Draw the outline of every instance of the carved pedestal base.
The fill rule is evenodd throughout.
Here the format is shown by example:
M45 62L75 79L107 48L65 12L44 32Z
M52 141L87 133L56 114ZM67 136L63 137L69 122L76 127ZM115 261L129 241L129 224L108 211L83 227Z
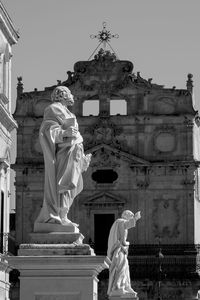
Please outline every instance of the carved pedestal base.
M77 233L79 232L79 228L72 223L68 224L69 225L64 225L52 223L35 223L34 226L34 232L37 233L42 233L59 232L64 232Z
M13 268L18 269L20 273L20 300L97 300L98 282L97 275L108 266L104 262L105 257L101 256L95 256L93 249L91 249L89 245L81 243L84 237L81 233L57 232L53 232L49 233L32 233L30 236L31 240L31 244L21 244L17 256L8 257L9 265Z
M10 299L9 296L10 283L9 282L9 265L7 259L4 258L3 255L0 255L0 299Z
M98 281L97 276L106 266L104 263L104 257L100 256L90 256L86 255L74 256L52 255L50 256L12 256L8 258L10 266L14 267L20 271L20 300L97 300Z
M122 295L120 296L109 296L109 300L132 300L130 299L135 300L139 300L139 299L136 295L136 297L133 295Z
M62 232L52 232L48 233L31 233L30 236L30 243L35 244L77 244L82 244L84 237L81 233Z
M62 255L89 255L93 256L95 255L94 251L89 245L85 244L78 244L80 245L72 244L25 244L21 244L17 254L20 256L41 256Z
M39 256L60 255L95 255L94 251L88 244L82 244L84 237L81 233L59 232L52 232L48 233L30 233L30 244L21 244L18 251L18 256Z
M21 244L18 251L18 256L39 256L60 255L95 255L93 250L88 244L82 244L84 237L81 233L59 232L52 232L48 233L30 233L30 244Z

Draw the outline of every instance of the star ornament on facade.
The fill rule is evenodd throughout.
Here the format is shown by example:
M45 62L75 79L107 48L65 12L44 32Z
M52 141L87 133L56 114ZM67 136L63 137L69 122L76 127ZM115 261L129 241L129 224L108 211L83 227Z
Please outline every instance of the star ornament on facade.
M106 43L108 43L108 45L112 37L113 38L119 38L119 35L117 34L111 34L106 28L106 22L103 22L103 29L96 35L90 35L90 36L92 39L97 38L99 41L101 45L103 42L104 48L106 47Z

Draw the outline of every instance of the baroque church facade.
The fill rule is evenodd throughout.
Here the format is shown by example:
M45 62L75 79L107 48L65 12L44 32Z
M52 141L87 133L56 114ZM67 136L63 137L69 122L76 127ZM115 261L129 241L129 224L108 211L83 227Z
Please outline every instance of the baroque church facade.
M76 100L72 109L77 117L80 131L83 137L85 152L93 155L88 171L83 174L84 188L74 201L70 213L70 219L79 224L80 231L85 237L84 242L91 244L97 254L106 255L108 233L114 220L120 216L123 210L128 209L134 212L140 210L142 217L136 229L130 231L129 240L132 245L129 250L132 279L141 291L141 299L152 299L155 294L153 281L162 278L165 282L163 288L168 300L174 295L185 297L198 289L198 245L200 241L200 181L199 164L200 160L199 117L193 106L192 91L192 75L188 74L186 89L169 88L153 83L151 79L143 79L139 72L133 73L133 62L117 59L114 53L102 49L89 61L79 61L75 63L73 72L69 71L67 80L56 84L69 87ZM51 94L56 85L40 91L23 92L22 78L18 77L16 110L14 116L18 123L17 142L17 157L15 165L16 177L16 246L29 242L29 235L33 230L33 224L42 206L44 179L44 165L42 151L39 143L38 134L45 107L51 103ZM94 114L88 114L89 107L94 104L98 107ZM117 108L119 103L125 110L113 113L113 107ZM165 256L161 261L158 253L162 252ZM163 269L162 275L159 270L162 263Z

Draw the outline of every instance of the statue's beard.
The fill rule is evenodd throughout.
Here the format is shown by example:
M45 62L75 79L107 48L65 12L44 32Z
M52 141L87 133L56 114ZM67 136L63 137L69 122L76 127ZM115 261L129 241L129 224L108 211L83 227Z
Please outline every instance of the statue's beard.
M74 102L74 100L70 100L66 98L64 99L62 99L61 102L64 106L73 106Z
M74 102L74 101L67 100L66 103L67 106L73 106Z

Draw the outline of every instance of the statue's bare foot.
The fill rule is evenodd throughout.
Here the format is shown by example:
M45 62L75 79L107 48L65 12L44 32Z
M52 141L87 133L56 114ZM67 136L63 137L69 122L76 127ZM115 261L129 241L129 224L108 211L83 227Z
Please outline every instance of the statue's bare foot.
M131 288L126 288L125 290L125 294L129 294L135 297L137 297L137 292L136 292Z
M50 214L50 218L47 222L47 223L58 224L62 224L62 222L59 216L54 216Z
M137 296L137 292L135 292L131 287L129 288L125 288L117 289L111 292L109 296L121 296L123 299L123 296L126 296L128 298L136 298Z
M66 225L64 226L68 225L72 225L77 227L80 225L71 221L67 218L66 217L62 219L62 225Z

